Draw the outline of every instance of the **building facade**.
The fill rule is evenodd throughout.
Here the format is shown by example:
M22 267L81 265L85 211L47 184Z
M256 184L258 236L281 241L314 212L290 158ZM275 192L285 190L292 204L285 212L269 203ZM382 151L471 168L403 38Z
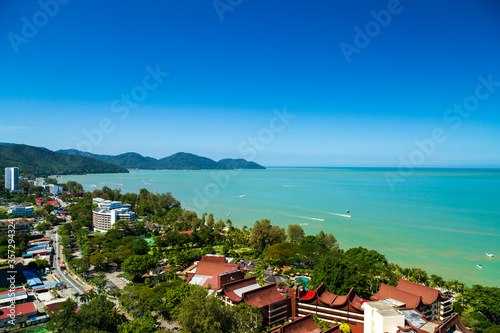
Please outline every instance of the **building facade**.
M325 286L322 283L316 290L300 291L296 289L289 289L289 294L292 298L292 317L301 317L309 314L316 315L323 320L333 323L340 322L345 322L354 326L362 327L364 322L364 312L362 305L365 301L362 299L351 289L347 295L339 295L333 294L327 291Z
M15 230L16 235L17 234L22 233L24 234L29 233L31 227L35 220L36 219L17 218L15 219L0 220L0 234L5 234L9 233L9 230Z
M98 204L98 208L93 209L93 225L95 231L106 232L112 228L115 223L119 220L128 220L133 221L138 217L135 213L130 210L131 205L123 203L119 201L104 200Z
M19 189L19 168L17 167L9 167L5 168L5 188L10 191L18 191Z
M29 215L34 215L33 206L13 206L9 208L8 213L11 214L22 216Z
M432 321L443 321L452 314L452 303L450 299L440 294L439 290L406 280L400 279L397 286L393 287L382 283L378 292L370 298L374 301L384 300L395 307L403 309L414 309L426 316L427 320Z

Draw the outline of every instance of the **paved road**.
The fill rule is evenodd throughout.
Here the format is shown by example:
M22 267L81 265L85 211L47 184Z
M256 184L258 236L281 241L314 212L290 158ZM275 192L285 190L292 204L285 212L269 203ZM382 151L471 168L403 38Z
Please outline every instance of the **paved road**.
M56 259L59 257L62 258L61 248L59 238L60 240L60 236L56 232L55 234L51 234L51 238L55 241L54 246L55 251L53 263L53 268L55 272L59 279L65 283L70 294L80 293L84 293L86 287L68 275L64 275L59 265L63 260ZM54 228L57 229L57 227Z

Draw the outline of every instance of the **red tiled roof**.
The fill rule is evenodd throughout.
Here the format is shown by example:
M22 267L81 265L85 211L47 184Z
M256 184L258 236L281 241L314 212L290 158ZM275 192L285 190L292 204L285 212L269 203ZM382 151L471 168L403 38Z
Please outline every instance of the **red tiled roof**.
M37 312L37 310L33 302L29 303L20 304L15 306L15 315L18 316L24 314L38 313ZM0 320L7 318L10 313L10 306L6 306L8 307L0 308Z
M396 288L401 290L415 295L420 296L424 304L429 305L437 301L440 297L440 292L436 289L432 288L416 283L404 279L400 279Z
M377 301L389 298L405 303L407 309L415 309L419 307L421 301L421 297L416 295L394 287L385 284L381 284L378 292L371 297L372 300Z
M50 205L59 206L59 203L56 201L48 201L43 204L44 205Z
M64 303L62 302L56 302L58 303L53 303L46 305L47 311L50 314L51 313L59 307L61 303Z
M260 308L286 299L286 297L282 295L277 291L276 284L271 284L262 287L258 289L243 293L243 298L245 303Z
M186 234L191 235L193 231L191 230L187 231L180 231L177 233L182 234Z

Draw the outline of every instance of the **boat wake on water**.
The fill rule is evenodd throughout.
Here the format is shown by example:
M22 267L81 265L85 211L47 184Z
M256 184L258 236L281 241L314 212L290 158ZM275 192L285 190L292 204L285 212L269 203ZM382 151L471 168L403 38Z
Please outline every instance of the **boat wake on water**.
M352 216L348 214L344 214L332 213L328 213L328 214L341 217L351 218Z
M287 216L300 218L316 221L325 221L324 219L320 218L309 217L296 215L288 214L284 214Z
M249 194L243 194L238 196L241 198L246 196Z

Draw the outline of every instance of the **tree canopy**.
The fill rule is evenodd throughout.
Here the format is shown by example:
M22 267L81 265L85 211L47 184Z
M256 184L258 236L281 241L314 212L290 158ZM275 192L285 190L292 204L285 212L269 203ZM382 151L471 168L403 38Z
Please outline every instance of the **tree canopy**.
M317 288L322 283L324 283L327 290L332 293L343 295L347 294L353 286L358 293L365 288L365 279L359 272L357 267L341 256L336 254L332 254L320 262L316 267L311 276L311 280L308 285L312 288Z
M270 220L264 219L265 220L256 221L253 228L251 230L250 241L250 245L256 252L260 253L265 250L265 248L271 245L278 243L282 243L286 238L285 230L278 226L272 226Z

